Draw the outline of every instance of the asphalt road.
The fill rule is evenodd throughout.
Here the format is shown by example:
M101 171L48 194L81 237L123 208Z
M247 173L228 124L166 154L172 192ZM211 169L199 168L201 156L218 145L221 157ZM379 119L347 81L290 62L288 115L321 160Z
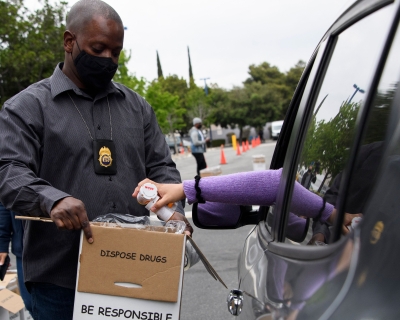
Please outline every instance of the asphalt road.
M226 289L211 277L200 262L184 273L183 294L181 308L181 320L213 319L237 319L229 314L226 304L226 299L230 290L238 287L237 270L237 261L239 253L242 249L246 237L254 226L247 226L234 230L207 230L199 229L194 226L194 239L209 261L229 288ZM222 174L227 174L253 170L253 155L266 155L266 168L268 168L274 151L275 143L269 142L260 145L238 156L232 148L223 149L227 164L221 166ZM178 155L174 158L183 180L192 179L196 174L196 161L191 155ZM220 165L221 155L220 148L209 149L205 156L209 168ZM191 216L191 205L185 208L187 216Z

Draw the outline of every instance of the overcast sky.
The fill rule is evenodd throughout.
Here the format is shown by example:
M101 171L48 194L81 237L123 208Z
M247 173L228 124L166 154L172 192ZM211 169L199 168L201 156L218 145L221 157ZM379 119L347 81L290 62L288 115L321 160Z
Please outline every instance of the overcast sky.
M158 49L164 76L175 74L188 80L188 67L187 46L189 46L193 71L196 83L203 86L204 82L200 78L210 78L207 83L216 83L221 87L229 89L236 85L241 85L248 76L248 67L252 64L259 64L265 61L278 67L282 72L286 72L301 59L307 61L324 33L346 6L349 0L141 0L105 0L119 13L126 27L124 47L131 52L132 57L129 66L131 72L150 81L157 77L156 52ZM37 8L38 0L25 0L26 5L31 8ZM72 6L78 0L70 0L68 5Z

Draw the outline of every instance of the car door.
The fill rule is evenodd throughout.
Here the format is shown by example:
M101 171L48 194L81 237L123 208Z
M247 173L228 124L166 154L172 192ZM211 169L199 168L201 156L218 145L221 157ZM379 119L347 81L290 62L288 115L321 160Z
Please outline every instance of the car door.
M281 181L276 204L270 208L266 219L260 222L247 239L239 261L239 287L245 293L241 319L310 318L328 317L340 311L340 302L337 297L345 295L350 289L349 283L354 280L357 258L360 252L360 232L357 228L347 236L342 236L342 223L346 212L354 214L364 212L371 221L375 221L375 215L367 210L372 206L370 200L377 191L376 187L383 175L379 174L381 164L385 162L390 130L395 130L395 124L390 128L391 115L396 112L397 105L393 103L399 79L398 44L400 40L396 33L398 22L398 2L388 1L359 1L345 12L336 22L324 37L310 61L296 91L278 141L271 168L276 169L283 167ZM293 224L292 218L297 209L296 188L305 188L320 198L321 210L309 209ZM337 208L337 219L333 225L319 224L317 219L330 203ZM297 180L299 170L309 172L306 178ZM355 310L346 308L348 316ZM307 245L310 241L321 245ZM365 257L364 268L369 262ZM318 242L313 241L318 234ZM362 278L362 270L358 276Z

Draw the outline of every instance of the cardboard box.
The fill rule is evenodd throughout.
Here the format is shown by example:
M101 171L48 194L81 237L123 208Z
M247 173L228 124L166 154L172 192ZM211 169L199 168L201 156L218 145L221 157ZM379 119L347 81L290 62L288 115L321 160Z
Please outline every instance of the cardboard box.
M24 313L24 305L23 301L21 297L18 293L17 276L16 274L6 274L6 275L3 281L0 281L0 319L3 320L25 320Z
M74 311L74 320L119 318L124 319L165 320L179 319L182 288L185 246L185 235L165 232L150 231L128 228L116 227L112 228L92 224L94 243L90 245L81 233L81 243L78 266L78 276L76 288Z
M25 307L23 310L23 312L24 320L33 320L33 318L29 312Z

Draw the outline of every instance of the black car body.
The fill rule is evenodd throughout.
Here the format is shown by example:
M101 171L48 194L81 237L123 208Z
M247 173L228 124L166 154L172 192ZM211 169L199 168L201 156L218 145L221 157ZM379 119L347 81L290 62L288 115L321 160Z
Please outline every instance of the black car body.
M228 307L232 313L243 319L400 319L400 91L398 86L400 75L400 32L399 27L400 1L363 0L356 1L342 14L325 34L308 63L295 92L277 143L270 169L283 168L276 203L270 207L261 207L256 211L249 211L242 207L241 215L229 225L203 225L194 213L193 219L196 225L203 228L234 228L254 223L255 227L245 241L238 263L238 288L228 297ZM310 218L304 232L294 232L288 224L294 186L300 169L310 166L316 178L309 189L334 205L338 213L336 221L332 226L314 224ZM346 235L342 234L344 212L363 214L362 222ZM318 234L324 237L317 245L310 245Z

